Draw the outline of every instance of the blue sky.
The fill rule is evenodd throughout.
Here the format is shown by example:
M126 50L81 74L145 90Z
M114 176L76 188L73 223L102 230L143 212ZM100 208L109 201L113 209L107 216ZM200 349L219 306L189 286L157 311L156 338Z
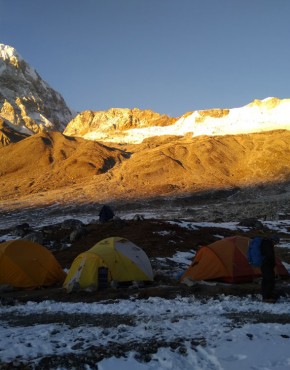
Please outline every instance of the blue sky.
M91 110L106 110L113 107L147 109L177 117L189 111L212 108L230 108L244 106L253 100L274 96L280 98L290 98L290 0L46 0L0 0L1 43L13 46L50 86L62 94L68 105L76 111Z

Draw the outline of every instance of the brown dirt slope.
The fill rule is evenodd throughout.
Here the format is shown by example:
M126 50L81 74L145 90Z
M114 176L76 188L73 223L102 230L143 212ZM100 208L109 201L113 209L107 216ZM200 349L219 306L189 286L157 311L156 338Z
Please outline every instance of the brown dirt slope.
M78 138L67 137L58 132L51 133L40 133L26 139L16 144L12 144L1 149L0 175L1 189L2 196L14 197L18 195L41 192L46 190L60 188L81 182L87 179L91 180L96 176L106 172L127 156L121 150L108 147L99 143Z
M159 195L171 195L191 193L196 191L248 186L260 184L290 181L290 131L273 131L259 134L212 137L173 137L149 139L138 145L125 145L103 144L78 138L67 137L59 133L39 134L12 145L0 149L1 158L0 169L0 199L11 199L43 192L48 196L49 192L62 189L64 199L70 192L72 199L74 191L71 187L76 186L76 194L81 192L84 198L97 201L103 199L149 197Z
M136 151L129 161L123 162L118 170L120 174L120 183L125 183L127 188L143 188L151 192L167 192L188 190L192 191L197 190L238 186L248 186L254 184L289 180L290 176L290 146L288 141L290 137L290 132L273 131L251 135L243 135L212 137L185 138L165 143L154 148L150 147Z

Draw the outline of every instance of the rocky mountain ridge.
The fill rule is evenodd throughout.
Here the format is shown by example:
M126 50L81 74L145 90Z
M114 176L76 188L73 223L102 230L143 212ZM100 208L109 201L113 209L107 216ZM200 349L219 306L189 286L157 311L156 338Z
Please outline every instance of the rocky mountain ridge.
M43 131L63 131L66 125L76 114L67 105L61 95L50 87L39 75L21 56L14 48L0 43L0 120L5 123L5 126L21 134L31 135ZM6 136L6 142L9 141L9 136Z
M290 130L290 99L280 99L271 97L263 100L255 100L249 104L243 107L230 109L218 109L200 110L186 113L179 118L171 118L165 115L161 116L151 111L141 111L137 109L130 110L128 109L115 108L105 112L101 111L86 111L79 114L69 123L64 131L64 135L82 137L90 140L120 143L130 143L139 144L144 140L151 137L174 136L184 136L188 135L194 137L205 135L212 136L244 134L277 130Z
M178 120L165 115L161 115L150 110L141 110L137 108L132 109L124 108L112 108L106 111L85 111L80 113L71 121L67 125L63 133L69 136L76 136L91 140L100 141L120 142L127 141L128 136L128 132L137 130L142 128L147 129L150 127L162 127L174 124Z

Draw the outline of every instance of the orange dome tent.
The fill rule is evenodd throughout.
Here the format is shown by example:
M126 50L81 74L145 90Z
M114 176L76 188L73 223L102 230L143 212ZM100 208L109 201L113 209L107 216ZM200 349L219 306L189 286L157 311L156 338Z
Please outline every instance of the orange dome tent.
M261 275L260 269L252 267L248 262L247 256L247 252L250 239L246 237L235 236L222 239L211 244L210 245L201 247L197 252L191 264L180 279L181 282L186 282L186 279L195 281L202 280L216 280L228 283L241 283L250 282L255 278ZM276 274L283 277L290 275L278 257L276 257Z
M8 241L0 244L0 285L7 285L18 288L33 288L43 286L50 286L64 281L66 275L52 253L44 247L32 241L20 239L22 240L18 240Z

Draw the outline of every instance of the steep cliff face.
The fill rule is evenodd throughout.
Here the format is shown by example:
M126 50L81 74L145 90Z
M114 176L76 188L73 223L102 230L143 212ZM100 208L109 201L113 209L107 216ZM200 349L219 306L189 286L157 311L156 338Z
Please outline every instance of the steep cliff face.
M75 114L66 104L62 96L51 88L39 75L17 52L14 48L0 43L0 117L9 125L11 130L14 130L20 133L31 135L43 131L63 131L67 124L75 115Z

